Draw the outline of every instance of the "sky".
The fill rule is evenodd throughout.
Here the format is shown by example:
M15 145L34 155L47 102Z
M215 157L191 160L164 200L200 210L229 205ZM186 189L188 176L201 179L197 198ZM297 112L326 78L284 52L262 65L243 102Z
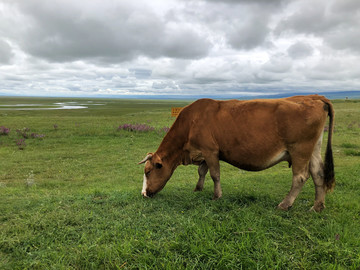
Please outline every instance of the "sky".
M123 96L160 95L164 97L183 95L219 96L224 95L255 96L261 94L270 95L283 93L349 91L360 90L360 0L158 0L50 0L0 0L0 95L48 96Z

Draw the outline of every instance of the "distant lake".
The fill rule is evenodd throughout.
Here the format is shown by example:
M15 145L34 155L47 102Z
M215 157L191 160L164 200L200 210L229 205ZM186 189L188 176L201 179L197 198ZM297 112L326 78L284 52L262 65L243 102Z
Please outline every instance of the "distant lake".
M20 104L6 105L0 104L0 110L12 110L20 111L41 110L59 110L80 109L87 109L89 105L106 105L104 104L93 104L92 101L88 101L89 104L78 104L78 102L66 102L62 103L44 104Z

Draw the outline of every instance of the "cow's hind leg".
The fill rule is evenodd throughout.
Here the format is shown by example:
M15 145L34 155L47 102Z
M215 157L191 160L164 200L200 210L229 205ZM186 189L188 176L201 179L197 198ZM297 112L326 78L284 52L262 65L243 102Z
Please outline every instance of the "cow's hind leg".
M318 212L322 211L325 207L325 200L326 190L324 180L324 167L323 162L321 158L321 153L322 135L316 145L310 161L310 173L313 179L315 187L315 199L314 206L309 210L313 210L317 212Z
M205 161L204 161L199 165L198 169L199 179L195 188L194 191L202 191L204 186L205 177L208 171L208 167Z
M283 210L287 210L291 208L295 200L302 188L306 181L310 176L309 171L309 159L304 159L298 158L300 159L292 159L292 172L293 170L292 185L290 191L284 199L278 206L279 209Z
M222 195L222 192L220 182L220 165L219 160L217 155L212 155L212 156L206 159L206 162L210 172L211 177L214 183L214 193L213 200L219 199Z

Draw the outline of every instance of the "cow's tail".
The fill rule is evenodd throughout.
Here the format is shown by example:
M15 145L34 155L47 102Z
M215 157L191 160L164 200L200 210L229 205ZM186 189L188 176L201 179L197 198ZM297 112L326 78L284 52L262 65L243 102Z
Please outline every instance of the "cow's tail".
M334 115L335 117L333 106L329 100L326 99L322 101L326 104L325 107L328 112L329 120L328 137L326 151L325 155L324 174L324 178L326 189L326 190L331 192L334 189L335 185L335 180L334 165L332 147L332 137L334 129Z

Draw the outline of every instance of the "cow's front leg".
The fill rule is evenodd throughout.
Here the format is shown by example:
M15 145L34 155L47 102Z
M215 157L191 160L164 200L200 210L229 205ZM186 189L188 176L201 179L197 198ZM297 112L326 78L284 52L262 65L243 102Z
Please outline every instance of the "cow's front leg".
M222 196L222 192L220 182L220 166L218 157L217 156L206 160L207 165L209 169L211 177L214 183L214 193L213 200L217 200L218 199Z
M198 169L199 179L196 186L194 190L195 192L198 191L202 191L204 186L205 177L208 171L208 167L205 161L204 161L199 165Z

